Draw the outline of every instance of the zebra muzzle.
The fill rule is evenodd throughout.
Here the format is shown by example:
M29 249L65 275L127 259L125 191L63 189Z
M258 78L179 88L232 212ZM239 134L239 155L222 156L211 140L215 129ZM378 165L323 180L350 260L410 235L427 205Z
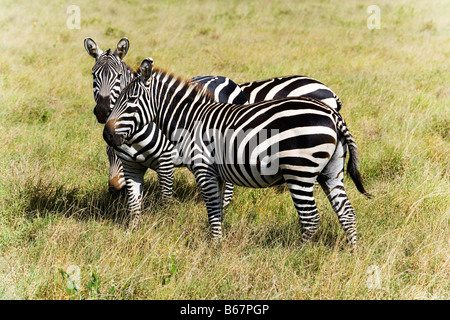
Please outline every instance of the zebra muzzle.
M111 112L110 105L110 98L109 96L105 96L99 95L97 101L97 103L94 109L94 113L99 123L106 123L106 121L108 117Z
M117 147L123 144L125 140L124 136L115 132L114 127L110 122L107 122L104 128L103 135L103 137L107 144L112 147Z

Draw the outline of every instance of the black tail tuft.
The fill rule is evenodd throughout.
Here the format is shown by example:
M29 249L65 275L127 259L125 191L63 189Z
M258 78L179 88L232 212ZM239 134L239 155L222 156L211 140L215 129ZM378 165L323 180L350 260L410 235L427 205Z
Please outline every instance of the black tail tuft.
M335 101L336 99L337 107L336 111L340 111L340 110L342 106L342 102L338 96L336 95L334 95Z
M346 141L349 151L349 158L347 166L347 173L349 174L356 186L358 191L362 193L365 196L370 199L372 195L366 191L363 185L362 180L360 173L358 169L359 164L358 157L358 150L355 141L353 137L349 131L342 117L339 113L335 113L338 115L337 127L338 129L344 137Z
M356 188L360 192L369 199L373 197L371 194L366 191L363 185L362 180L360 173L358 169L358 162L357 149L355 144L349 142L348 146L350 155L349 156L349 160L347 166L347 171L350 176L355 184Z

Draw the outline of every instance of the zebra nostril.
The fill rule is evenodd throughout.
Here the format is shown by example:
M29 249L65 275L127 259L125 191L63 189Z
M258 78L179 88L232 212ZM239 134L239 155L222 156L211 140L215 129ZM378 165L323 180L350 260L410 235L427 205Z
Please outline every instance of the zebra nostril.
M105 141L106 143L107 141L107 144L111 146L111 144L113 136L111 132L109 131L108 126L105 126L103 133L103 137Z
M109 133L108 135L108 139L109 143L112 143L114 141L114 137L112 133Z
M94 113L97 118L98 122L103 124L107 122L106 121L108 117L111 112L110 107L110 98L109 96L105 96L99 95L97 101L97 103L94 109Z

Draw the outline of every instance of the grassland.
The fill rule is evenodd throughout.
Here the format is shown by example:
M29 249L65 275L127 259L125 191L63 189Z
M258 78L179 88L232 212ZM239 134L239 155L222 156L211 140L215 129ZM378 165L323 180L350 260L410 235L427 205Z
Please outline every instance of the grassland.
M0 0L0 130L2 134L0 156L0 299L450 299L450 235L449 218L450 196L449 24L450 8L446 1L362 1L155 1L149 2L121 1L117 4L78 1L81 15L80 29L68 29L67 1L14 1ZM335 91L344 103L342 113L360 148L361 170L367 189L376 196L370 201L361 196L348 178L346 184L350 199L357 212L360 251L350 254L336 217L321 190L316 191L321 220L320 229L312 244L301 245L298 220L288 192L278 189L255 189L237 188L233 202L225 214L224 241L214 246L208 238L206 211L190 173L184 169L176 170L174 199L168 205L159 204L155 173L147 174L144 217L141 229L130 234L124 226L125 202L123 198L112 198L107 191L107 160L101 127L94 118L91 70L93 61L84 50L83 39L89 36L96 40L102 49L114 48L120 38L126 35L132 43L125 62L136 68L144 57L152 56L156 65L185 77L206 74L225 75L239 82L291 74L303 74L319 79ZM381 12L380 29L367 29L367 6L377 4ZM79 267L79 279L69 278L72 266Z

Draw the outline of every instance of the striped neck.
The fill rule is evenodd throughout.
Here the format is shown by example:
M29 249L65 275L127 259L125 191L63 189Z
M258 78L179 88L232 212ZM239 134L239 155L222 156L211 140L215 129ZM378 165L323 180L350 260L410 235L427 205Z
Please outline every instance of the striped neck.
M194 122L201 120L203 111L215 102L214 97L204 86L190 81L182 79L168 72L155 68L152 76L149 81L150 87L150 106L153 106L155 113L155 122L170 140L170 135L178 129L186 129L193 125Z
M122 69L123 71L123 75L121 79L120 89L122 90L136 77L137 73L129 66L121 60Z

